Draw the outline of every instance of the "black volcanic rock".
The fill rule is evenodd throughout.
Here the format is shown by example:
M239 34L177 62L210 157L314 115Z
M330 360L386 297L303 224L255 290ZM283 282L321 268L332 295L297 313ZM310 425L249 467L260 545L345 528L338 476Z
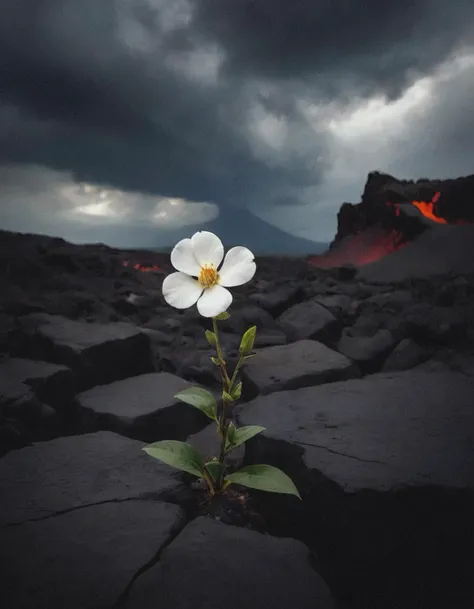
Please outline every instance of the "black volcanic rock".
M380 224L389 230L397 230L404 229L408 238L413 237L417 227L415 222L410 222L404 214L396 215L394 205L410 203L414 201L431 202L436 192L440 193L439 199L434 203L434 214L444 219L449 223L474 223L474 175L446 180L399 180L391 175L375 171L369 173L361 200L358 204L345 203L341 206L338 216L338 230L331 247L346 237L360 233L372 226ZM422 232L424 228L420 224L417 229ZM416 213L415 217L419 219L421 214Z
M170 257L156 252L118 250L99 244L79 246L43 236L0 233L0 439L0 554L8 568L0 571L0 589L16 601L5 608L72 606L88 609L91 589L110 607L156 605L157 575L169 567L176 580L167 589L178 606L199 606L200 584L181 596L182 566L192 547L209 549L206 540L215 540L218 560L226 558L224 574L245 595L255 580L253 564L265 566L267 581L288 582L288 574L301 574L293 553L267 558L276 538L297 538L309 548L313 576L321 573L342 609L456 608L472 609L472 510L474 338L474 226L437 225L392 255L361 269L317 269L301 257L257 257L257 274L248 284L232 290L231 318L219 324L224 356L232 374L242 332L250 325L258 325L254 356L237 376L243 383L243 398L231 416L268 428L240 448L229 468L268 462L291 476L304 499L234 487L233 493L214 502L188 478L144 454L142 441L177 440L201 427L187 422L187 411L209 420L186 404L175 404L175 390L192 382L221 395L220 375L203 332L212 325L196 313L196 307L181 312L163 303L162 284ZM221 521L195 531L199 542L193 547L193 537L167 526L175 522L160 516L165 501L182 508L191 522L201 515ZM190 439L212 454L219 439L212 423ZM185 580L201 582L200 566L212 573L212 563L190 560ZM52 405L57 422L45 438L39 431ZM242 561L249 552L256 558L245 571ZM225 538L234 545L221 553L221 540ZM132 542L143 538L147 556ZM252 385L262 395L253 400ZM110 432L133 435L134 441ZM267 598L267 585L258 589ZM421 221L407 213L414 225Z
M250 609L280 609L284 607L292 607L300 609L337 609L330 591L320 576L312 569L308 549L302 543L292 539L277 539L251 531L230 527L210 519L200 517L186 526L164 551L162 560L139 579L123 609L153 609L157 607L172 607L176 609L221 609L223 605L222 599L226 598L224 605L231 609L243 607ZM219 576L212 586L202 584L212 579L216 572L216 565L219 565ZM239 569L239 574L235 574L235 564ZM187 580L183 584L183 573Z

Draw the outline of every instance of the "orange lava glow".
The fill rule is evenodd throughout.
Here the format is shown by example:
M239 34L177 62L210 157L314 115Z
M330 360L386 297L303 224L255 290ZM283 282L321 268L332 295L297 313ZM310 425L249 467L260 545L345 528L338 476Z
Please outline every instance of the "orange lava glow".
M389 233L381 233L375 234L369 230L355 235L341 243L339 247L324 254L311 257L308 261L309 264L318 268L327 268L340 266L346 264L352 264L356 266L362 266L376 261L389 254L402 248L405 244L402 234L394 230Z
M443 218L434 214L434 205L438 200L441 194L440 192L436 192L432 199L433 200L429 202L417 201L411 201L412 204L419 209L419 210L424 216L432 221L442 224L447 224L448 222ZM394 207L396 217L400 216L400 208L398 203L393 204L387 201L386 205L389 207ZM458 221L458 224L462 223Z
M412 201L412 204L418 208L425 217L435 222L443 224L447 224L447 221L445 219L434 214L434 206L439 198L441 193L437 192L433 197L431 202Z
M127 261L121 261L122 266L127 267L128 267L144 272L163 272L163 269L156 265L149 266L141 265L137 263L133 264L131 262Z

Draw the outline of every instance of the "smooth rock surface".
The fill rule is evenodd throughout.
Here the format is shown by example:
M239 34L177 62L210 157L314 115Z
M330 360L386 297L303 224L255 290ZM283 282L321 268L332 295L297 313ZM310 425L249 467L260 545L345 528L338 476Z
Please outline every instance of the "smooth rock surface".
M335 609L335 604L329 589L323 580L310 566L308 548L302 543L293 539L275 538L244 529L225 525L211 519L201 517L188 524L172 543L165 549L158 564L137 579L131 591L126 609L155 609L159 607L171 607L175 609L235 609L281 609L285 607L299 609Z
M79 389L86 389L98 384L110 382L139 374L153 371L149 338L134 325L123 322L105 324L72 320L61 316L38 313L28 315L20 318L22 345L20 355L28 354L30 358L40 359L68 366L76 372Z
M349 331L343 334L337 346L338 351L357 363L363 372L374 372L379 370L384 360L393 348L396 342L394 337L390 331L385 329L380 329L372 336L350 336Z
M43 518L60 512L103 502L150 496L158 496L161 492L176 489L179 485L172 469L147 455L142 449L144 443L123 437L111 432L99 432L84 435L60 438L26 447L9 453L0 460L0 526Z
M247 396L253 396L258 393L267 394L279 391L293 389L335 381L358 377L360 373L356 365L345 356L330 349L321 343L313 340L302 340L287 345L270 347L258 350L255 356L247 361L243 371L244 384L243 390Z
M237 418L240 425L260 424L268 429L261 435L286 441L304 449L304 461L309 468L316 469L351 493L366 489L381 491L391 490L405 486L436 485L451 488L474 488L474 378L454 372L432 374L414 371L400 373L380 374L367 378L278 393L257 398L243 406Z
M269 284L267 292L252 294L249 298L249 300L270 313L274 316L278 316L291 306L295 304L301 294L301 288L296 284L292 285L285 285L274 288Z
M308 300L291 307L278 318L278 323L287 336L292 341L296 341L304 339L309 339L320 340L325 342L335 338L340 330L340 323L334 315L315 300Z
M149 431L145 434L150 436L150 440L175 439L199 431L208 419L195 408L176 399L175 394L192 386L189 382L167 372L145 374L109 384L97 386L77 396L78 402L83 410L100 425L109 430L125 434Z
M121 503L110 503L85 507L36 522L28 522L21 525L0 529L0 562L2 566L0 577L3 609L29 609L33 607L52 609L99 609L112 607L137 571L152 559L177 527L183 522L184 514L177 506L150 500L126 500Z

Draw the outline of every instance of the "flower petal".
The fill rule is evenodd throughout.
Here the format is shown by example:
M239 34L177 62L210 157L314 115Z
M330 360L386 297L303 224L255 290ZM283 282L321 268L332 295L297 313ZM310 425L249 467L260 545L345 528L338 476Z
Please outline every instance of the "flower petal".
M192 239L187 238L178 242L171 252L171 263L175 269L183 273L198 277L200 272L200 267L193 253Z
M251 280L256 271L256 265L253 254L247 247L237 246L228 251L224 260L222 267L219 271L219 284L226 287L230 287L239 286Z
M200 231L195 233L191 239L194 257L201 266L206 265L215 265L216 269L220 264L224 256L224 248L220 239L213 233L206 231Z
M184 309L190 307L196 303L202 292L202 288L196 280L184 273L178 272L169 275L164 279L162 287L163 295L166 302L170 305L178 309Z
M202 296L198 299L197 306L198 312L204 317L213 317L218 315L221 313L226 311L231 304L233 299L232 295L226 288L216 285L205 290Z

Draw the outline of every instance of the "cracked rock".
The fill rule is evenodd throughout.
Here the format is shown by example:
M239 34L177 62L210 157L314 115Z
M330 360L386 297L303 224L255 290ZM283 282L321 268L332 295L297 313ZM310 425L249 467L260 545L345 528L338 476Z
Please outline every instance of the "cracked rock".
M111 503L95 505L36 522L30 522L17 526L0 529L0 548L2 605L3 609L29 609L33 607L52 609L91 609L112 607L128 583L142 566L150 561L184 519L184 514L177 506L150 500L132 500L121 503Z
M192 385L179 377L166 372L141 375L106 385L100 385L78 395L77 399L87 418L92 419L103 428L151 442L166 439L184 439L188 434L198 432L209 420L197 409L174 398L174 395Z
M340 332L341 327L341 323L330 311L314 300L309 300L292 306L279 317L278 322L281 328L285 333L290 341L296 341L304 339L309 339L320 340L325 342L334 340Z
M303 340L287 345L270 347L258 350L255 356L246 362L242 372L244 380L243 389L247 397L253 397L258 394L267 394L279 391L293 389L335 381L358 377L360 373L356 365L345 356L330 349L321 343L311 340Z
M302 448L305 466L319 471L351 493L366 489L386 491L402 487L431 484L449 488L474 488L474 378L454 372L431 373L410 371L400 373L380 374L367 378L284 392L259 397L243 406L237 418L240 425L262 424L267 430L258 436L281 440ZM264 442L257 441L256 462L266 462Z
M0 526L48 517L53 514L101 502L121 500L146 496L157 496L163 492L174 490L179 486L178 480L172 476L174 470L154 459L141 450L144 443L123 437L111 432L98 432L79 436L66 437L39 443L8 453L0 461Z
M338 351L357 363L363 373L372 373L378 371L381 367L384 360L393 348L396 342L395 338L389 330L383 329L378 330L373 336L351 336L348 328L343 334L337 346Z
M38 313L18 318L21 328L17 332L16 340L19 344L17 355L27 355L32 358L48 361L70 367L76 375L78 389L84 390L99 384L107 383L154 370L152 362L149 338L135 326L122 322L105 324L71 320L61 316Z
M335 604L330 591L323 579L310 566L308 549L302 542L286 538L276 538L241 528L225 525L209 518L200 517L188 524L183 530L163 552L160 562L138 578L123 609L155 609L159 607L172 607L176 609L221 609L224 605L228 609L280 609L284 607L302 609L335 609Z
M383 372L400 371L411 369L426 361L430 356L430 352L420 346L413 340L407 337L406 339L402 340L387 359L382 369Z
M43 402L59 409L63 409L70 405L74 394L73 378L71 370L65 366L45 362L19 358L8 358L0 363L0 402L12 400L20 393L30 393Z

